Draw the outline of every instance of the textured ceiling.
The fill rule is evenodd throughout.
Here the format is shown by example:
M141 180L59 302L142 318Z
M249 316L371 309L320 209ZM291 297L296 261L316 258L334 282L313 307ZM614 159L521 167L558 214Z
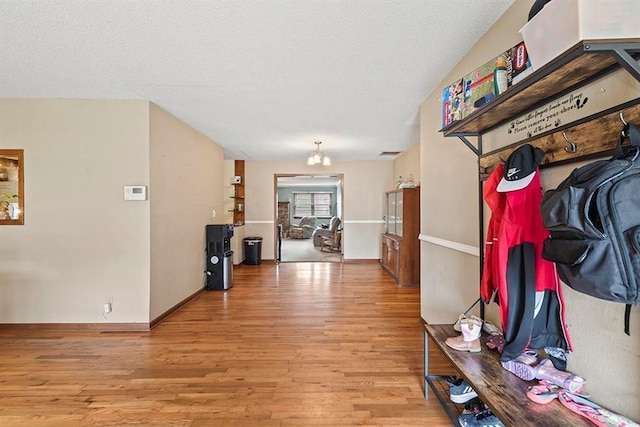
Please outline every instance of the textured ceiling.
M420 104L459 60L514 0L262 0L160 1L0 0L0 98L53 98L142 99L153 102L223 146L226 159L269 160L304 160L314 148L313 140L323 141L322 147L337 161L379 159L381 151L403 151L418 142L418 117Z

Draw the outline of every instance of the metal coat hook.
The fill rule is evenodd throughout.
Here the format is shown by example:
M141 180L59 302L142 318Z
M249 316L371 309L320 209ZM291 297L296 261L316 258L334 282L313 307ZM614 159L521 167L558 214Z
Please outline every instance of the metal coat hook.
M623 124L623 128L621 132L621 136L626 139L629 128L629 125L625 120L622 112L620 112L619 115L620 119Z
M578 151L578 147L576 143L568 139L564 130L562 133L562 135L565 140L570 146L568 147L564 147L564 150L569 153L574 153Z

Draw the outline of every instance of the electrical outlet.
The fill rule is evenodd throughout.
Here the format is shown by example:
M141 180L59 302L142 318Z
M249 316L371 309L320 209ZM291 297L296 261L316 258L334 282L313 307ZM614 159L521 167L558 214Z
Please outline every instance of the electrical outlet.
M113 297L107 297L103 307L103 311L104 313L108 313L112 312L113 306Z

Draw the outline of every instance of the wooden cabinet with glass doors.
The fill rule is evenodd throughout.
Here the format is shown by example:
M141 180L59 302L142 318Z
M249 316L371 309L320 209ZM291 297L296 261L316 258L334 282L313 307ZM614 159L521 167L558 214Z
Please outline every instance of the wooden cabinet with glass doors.
M385 196L386 205L385 226L386 232L382 234L382 252L381 262L382 268L390 274L400 286L419 286L420 280L420 247L418 237L420 224L420 188L406 188L387 192Z

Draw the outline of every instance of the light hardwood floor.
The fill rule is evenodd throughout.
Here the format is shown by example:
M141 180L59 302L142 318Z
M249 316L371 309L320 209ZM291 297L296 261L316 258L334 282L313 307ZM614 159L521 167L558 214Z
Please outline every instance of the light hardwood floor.
M228 291L203 292L148 333L130 332L0 331L0 425L75 425L268 426L341 426L364 425L389 426L451 426L437 399L423 400L423 329L420 323L419 288L398 288L377 264L295 263L278 265L265 263L258 266L236 266L234 287ZM445 373L454 372L441 355L433 352L430 366Z

